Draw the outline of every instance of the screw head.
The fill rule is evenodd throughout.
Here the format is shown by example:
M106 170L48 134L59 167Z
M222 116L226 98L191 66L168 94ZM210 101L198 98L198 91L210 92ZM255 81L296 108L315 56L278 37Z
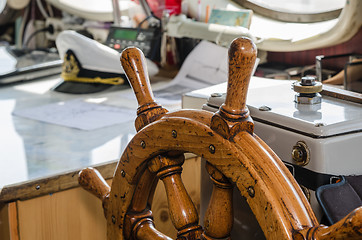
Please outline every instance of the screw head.
M209 150L211 154L214 154L215 152L215 146L211 144L209 147Z
M259 111L271 111L272 109L272 108L265 105L259 107Z
M177 137L177 133L176 130L172 130L172 137L175 138Z
M126 174L124 170L121 170L121 176L124 177L125 177Z
M247 191L249 195L249 196L253 198L255 195L255 191L253 187L251 186L249 186L247 190Z
M212 92L211 97L222 97L222 93L213 93Z
M142 139L141 143L140 143L142 148L145 149L146 145L146 144Z
M299 141L293 146L291 154L292 158L295 162L297 165L304 166L308 164L310 160L310 151L306 143L302 141Z
M322 127L326 125L327 124L320 122L322 123L315 123L315 125L313 126L318 127Z
M299 147L294 147L292 151L292 156L293 160L295 160L297 162L302 162L303 160L304 155L302 149Z
M304 86L314 86L316 83L316 77L312 76L304 76L306 77L302 77L301 80L301 85Z

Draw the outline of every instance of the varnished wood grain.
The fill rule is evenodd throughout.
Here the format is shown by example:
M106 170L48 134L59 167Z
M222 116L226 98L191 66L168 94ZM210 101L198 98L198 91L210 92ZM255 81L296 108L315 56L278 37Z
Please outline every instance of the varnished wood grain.
M0 239L6 240L10 240L9 222L8 211L8 204L0 204Z
M241 148L228 140L237 140L240 135L251 136L253 129L252 123L248 118L248 111L245 107L247 85L250 79L250 73L255 61L256 51L253 45L247 39L239 39L232 44L230 59L231 59L230 68L233 72L230 74L229 81L236 81L230 83L229 92L233 97L229 98L222 113L218 114L217 120L211 120L212 115L201 111L189 111L187 115L183 112L173 114L169 116L165 115L154 124L142 128L129 145L122 156L115 175L117 181L113 182L112 189L126 197L121 199L111 197L110 201L112 205L109 215L118 216L112 224L122 228L123 224L123 218L127 211L127 207L132 201L132 196L142 168L149 159L170 151L191 152L204 157L212 165L220 171L229 179L236 184L240 191L247 199L259 221L263 229L267 233L273 228L271 239L283 238L287 239L291 237L291 232L303 226L313 226L316 222L309 205L298 204L294 206L291 202L303 203L304 196L299 188L289 182L288 171L280 172L280 164L271 164L271 169L264 169L263 162L268 161L280 161L258 152L254 153L253 147L257 150L263 148L259 145ZM281 179L282 184L281 188L283 193L277 196L269 192L268 184L273 186L271 178L261 179L259 175L261 170L269 173L269 171ZM123 235L114 229L109 218L108 221L108 239L123 239ZM290 225L289 211L297 214ZM237 87L239 79L242 79L241 92ZM239 53L244 47L246 54ZM203 123L211 123L211 128ZM266 214L269 218L263 219Z
M18 231L19 227L19 223L18 208L16 203L14 202L12 202L8 204L8 217L9 221L10 239L12 240L16 240L20 239L20 236Z
M197 210L190 197L186 190L181 178L182 168L179 166L182 165L184 161L183 155L172 157L163 156L159 155L151 160L148 165L148 168L153 172L157 172L157 176L163 181L166 190L170 215L172 221L175 227L178 231L178 237L182 237L185 233L190 234L195 234L195 238L200 237L201 233L201 228L198 224L199 220Z
M233 186L227 179L227 178L211 165L207 163L206 166L207 172L209 173L210 177L213 182L213 190L209 204L205 215L204 222L204 230L203 237L210 240L217 239L224 239L230 236L233 224L234 219L233 210Z
M104 200L109 193L110 192L110 188L109 186L104 179L96 169L92 168L87 168L80 171L78 180L80 185L85 189L97 197L102 200Z
M362 239L362 207L359 207L350 213L342 219L333 225L328 227L323 225L317 226L310 228L305 228L301 230L294 233L294 239L299 240L317 240L315 239L322 240L358 240Z
M208 171L216 186L206 217L206 229L203 236L207 239L223 238L228 236L232 222L231 185L235 186L246 200L268 240L293 239L328 239L342 239L346 237L358 239L361 229L361 210L352 213L340 222L328 228L319 225L309 204L298 184L283 163L269 147L253 133L253 122L245 105L247 88L256 56L256 49L249 39L240 38L233 41L229 51L229 75L226 102L215 115L208 112L195 110L181 111L171 113L154 111L153 109L163 109L159 105L155 107L151 92L144 73L140 74L144 70L142 62L143 55L137 49L128 49L122 56L122 63L133 84L140 84L134 89L141 106L138 110L138 118L143 118L140 125L136 122L137 133L126 148L117 166L111 188L106 216L107 222L107 239L112 240L131 239L132 237L140 239L168 239L162 234L157 232L154 228L151 210L145 204L152 196L154 185L145 183L145 179L151 179L146 168L164 182L171 219L178 232L177 239L191 240L200 238L202 230L197 224L198 220L195 207L182 182L180 175L183 162L182 154L190 152L200 156L207 161ZM215 223L219 217L221 222L220 227ZM133 211L134 206L139 206L137 211Z
M127 76L128 80L132 87L137 99L139 107L138 112L141 112L147 109L157 106L154 99L152 91L151 90L149 78L147 71L147 66L145 62L145 58L139 56L144 55L138 48L127 48L122 52L121 59L121 63L124 70Z
M227 118L238 119L243 118L248 114L248 110L246 107L246 98L251 75L253 69L255 64L256 56L257 52L256 47L253 42L248 39L244 38L240 38L232 42L229 49L229 68L228 75L227 94L225 99L225 103L220 107L220 112Z
M17 210L17 202L11 202L0 208L0 240L16 240L15 236L21 234L24 239L49 240L80 239L95 240L106 239L106 220L103 213L102 205L99 200L89 193L79 187L37 196L19 201L20 207L19 214ZM154 194L155 201L152 206L154 214L155 223L159 230L165 234L171 236L175 236L175 231L169 216L166 220L162 211L168 211L167 204L167 199L161 189ZM199 171L200 167L197 168L199 161L193 158L185 160L188 162L183 167L187 169L185 185L192 192L191 196L196 204L200 205L199 194L200 184L195 184L200 178ZM112 168L109 175L112 177L116 167L114 163L109 163ZM9 220L11 220L11 233L12 237L10 238ZM107 172L102 168L98 168L102 172L107 176ZM110 179L106 183L111 184ZM12 206L10 212L9 205ZM17 224L20 219L20 225ZM189 174L193 176L188 177Z
M177 231L173 225L169 212L168 206L168 202L166 194L166 191L162 182L159 183L155 191L154 198L152 205L152 210L156 228L160 231L166 234L171 238L176 239L177 235ZM201 157L193 157L191 158L186 158L185 162L183 165L183 170L181 175L184 185L198 212L200 212L200 197L201 183L200 179L201 171Z
M282 239L290 239L293 228L297 229L303 226L314 226L317 222L309 205L302 204L305 197L300 189L294 189L294 184L290 184L289 178L283 175L290 175L289 171L280 171L279 164L276 164L274 159L269 160L270 156L265 150L261 152L261 156L257 155L250 161L247 156L252 157L255 153L254 146L241 149L217 134L210 136L211 129L189 119L165 116L155 124L149 126L141 130L131 142L133 154L129 154L129 149L123 154L117 169L115 176L116 181L112 184L112 190L117 189L125 198L114 198L110 200L114 206L109 214L116 216L123 216L127 211L127 202L131 201L139 167L146 161L150 153L156 155L169 150L182 150L202 156L226 176L231 181L235 182L241 193L246 197L254 212L259 217L260 223L265 230L272 229L275 236L269 239ZM110 225L109 239L124 239L117 231L113 231ZM262 179L257 175L262 171L273 173L270 178ZM142 140L146 142L149 149L144 150L136 144ZM173 129L178 129L178 136L175 140L171 134ZM262 168L266 160L273 162L267 168ZM250 187L254 188L255 194L251 196L247 193ZM274 187L280 189L278 193L272 193L268 190ZM122 217L117 219L116 225L123 224ZM209 151L210 144L216 148L214 153ZM293 220L290 219L289 211L294 213ZM280 182L275 183L275 178L280 178ZM156 137L157 141L153 141L150 136ZM290 205L290 209L286 209L285 204ZM121 171L126 173L122 178ZM208 114L200 111L199 114ZM245 132L246 137L251 135ZM246 150L250 154L245 154Z
M140 179L139 183L137 184L137 188L136 192L134 196L135 201L133 201L130 207L131 210L135 212L140 212L144 210L149 206L147 205L152 205L152 202L153 198L149 199L148 195L153 197L154 191L157 184L156 174L155 174L151 172L146 168Z
M79 187L78 176L79 170L69 172L31 181L17 185L10 186L6 186L0 190L1 191L0 198L0 202L6 202L18 200L24 200L46 195L49 194L77 187ZM117 161L106 163L93 167L98 170L105 179L109 179L112 178L117 164Z
M141 224L138 228L136 234L136 238L140 240L170 240L172 239L168 237L163 234L156 229L151 221L146 221L148 220L141 222Z
M321 240L331 240L344 239L353 240L362 239L362 207L359 207L335 224L329 227L319 227L313 235L314 238ZM312 236L310 239L313 240Z
M240 38L232 42L229 49L229 68L226 99L225 97L225 102L220 107L219 111L216 112L211 121L211 128L225 138L231 140L238 132L247 131L252 134L254 130L254 125L249 113L246 103L247 93L252 71L254 67L257 53L256 46L248 38Z
M163 114L167 113L167 110L163 108L157 103L155 101L153 94L151 90L147 67L143 53L139 49L135 48L126 48L121 55L121 63L124 70L127 76L129 82L136 96L138 102L137 117L135 121L135 126L137 131L138 131L148 124L160 118Z
M19 226L18 227L19 235L21 240L62 240L67 239L90 240L106 239L106 221L104 217L101 201L80 187L75 188L22 201L17 201Z
M19 240L18 223L18 215L17 206L16 202L13 202L5 204L0 204L0 239L3 240Z

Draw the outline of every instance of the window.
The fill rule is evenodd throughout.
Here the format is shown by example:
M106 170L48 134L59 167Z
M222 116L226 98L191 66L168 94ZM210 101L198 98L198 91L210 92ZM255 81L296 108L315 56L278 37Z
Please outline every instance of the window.
M255 13L271 18L278 20L289 22L296 22L300 23L313 22L317 22L329 20L337 18L340 14L347 0L235 0L235 2L239 3L241 6L252 9Z

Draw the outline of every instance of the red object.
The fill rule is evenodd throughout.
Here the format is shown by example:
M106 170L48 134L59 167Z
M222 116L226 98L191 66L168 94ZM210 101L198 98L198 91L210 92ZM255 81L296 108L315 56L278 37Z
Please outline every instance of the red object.
M158 18L162 18L162 12L166 10L170 15L179 14L181 13L181 4L182 0L146 0L152 11ZM131 0L138 4L139 4L139 1L137 0Z
M181 0L165 0L165 8L169 13L171 15L177 14L176 15L181 13Z
M121 48L120 44L114 44L114 49L120 49Z

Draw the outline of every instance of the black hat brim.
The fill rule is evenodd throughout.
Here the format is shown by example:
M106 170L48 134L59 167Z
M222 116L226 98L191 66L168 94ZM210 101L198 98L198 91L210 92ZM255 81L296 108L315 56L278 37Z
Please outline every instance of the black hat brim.
M87 94L99 92L106 90L115 85L98 83L88 83L69 81L62 81L52 88L52 90L59 92L65 93L76 94Z

